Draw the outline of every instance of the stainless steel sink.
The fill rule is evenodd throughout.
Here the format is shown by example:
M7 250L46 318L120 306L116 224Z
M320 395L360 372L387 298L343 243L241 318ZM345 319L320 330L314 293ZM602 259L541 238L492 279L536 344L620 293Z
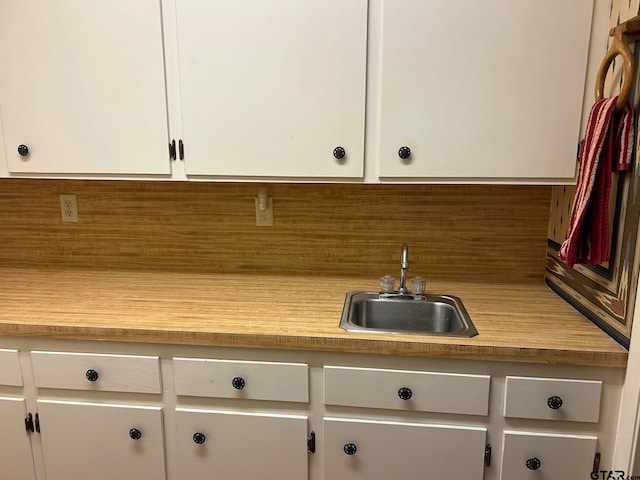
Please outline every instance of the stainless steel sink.
M387 295L374 292L353 291L347 294L341 318L340 327L349 331L428 335L466 337L473 337L478 333L461 301L458 297L446 295L407 295L391 294Z

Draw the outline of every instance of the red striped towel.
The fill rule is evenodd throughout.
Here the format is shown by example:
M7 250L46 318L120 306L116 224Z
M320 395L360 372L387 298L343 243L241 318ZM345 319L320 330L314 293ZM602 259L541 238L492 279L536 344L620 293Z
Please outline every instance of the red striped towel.
M593 106L590 113L580 158L576 189L567 236L557 256L569 267L573 267L575 263L592 264L600 264L609 260L609 200L612 171L629 170L634 141L633 128L633 110L629 102L617 113L615 109L617 98L598 100Z

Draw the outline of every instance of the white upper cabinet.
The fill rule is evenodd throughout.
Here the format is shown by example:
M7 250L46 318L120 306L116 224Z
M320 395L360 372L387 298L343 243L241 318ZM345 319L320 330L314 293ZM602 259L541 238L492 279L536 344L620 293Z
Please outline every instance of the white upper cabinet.
M380 182L571 183L574 177L588 63L600 62L600 52L589 51L592 18L600 18L605 0L591 0L267 0L113 0L105 2L81 2L77 0L1 0L0 5L0 142L0 176L35 176L225 180L275 180ZM172 164L168 154L170 139L184 146L184 156ZM605 43L606 31L596 28L594 38Z
M476 0L382 0L381 71L379 101L379 175L381 179L423 178L431 181L460 178L490 181L494 179L512 179L516 182L534 179L572 179L574 175L576 151L579 137L593 6L593 1L559 0L488 0L480 2Z
M170 174L161 12L159 0L112 0L105 2L83 2L76 0L3 0L0 4L0 49L0 107L9 173L22 174Z
M249 0L245 1L211 0L177 0L176 8L180 79L180 93L186 174L190 176L253 177L361 178L363 173L367 26L367 0Z

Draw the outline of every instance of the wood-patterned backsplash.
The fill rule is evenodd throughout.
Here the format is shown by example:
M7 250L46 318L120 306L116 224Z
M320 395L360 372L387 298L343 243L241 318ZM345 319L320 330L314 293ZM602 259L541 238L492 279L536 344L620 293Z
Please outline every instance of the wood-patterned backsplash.
M547 230L551 193L550 187L524 186L296 184L267 184L268 195L274 199L274 227L256 227L254 200L261 184L64 180L1 179L0 184L0 264L8 265L114 268L152 268L206 272L375 275L398 274L401 242L409 243L411 276L511 282L541 282L544 276ZM79 223L61 222L59 193L77 194Z

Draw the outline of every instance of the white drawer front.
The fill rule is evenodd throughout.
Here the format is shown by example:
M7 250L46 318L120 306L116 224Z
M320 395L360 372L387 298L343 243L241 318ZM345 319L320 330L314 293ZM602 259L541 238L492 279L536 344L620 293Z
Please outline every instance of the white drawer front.
M598 423L599 416L602 382L594 381L523 377L507 376L506 381L504 411L504 416L509 417L566 421L589 422Z
M31 354L36 386L40 388L52 388L82 390L147 393L162 393L159 357L155 356L141 356L34 351Z
M23 386L22 374L20 364L18 351L9 349L0 349L0 385L13 386Z
M490 375L456 374L343 367L324 366L324 381L325 385L324 400L326 405L335 405L448 413L476 415L488 415Z
M174 358L173 363L175 388L177 395L242 399L266 400L307 403L309 399L308 374L308 365L304 364L221 360L189 358Z
M555 479L579 480L589 479L593 466L597 437L584 435L573 435L543 434L530 432L504 431L503 440L502 460L500 480Z

